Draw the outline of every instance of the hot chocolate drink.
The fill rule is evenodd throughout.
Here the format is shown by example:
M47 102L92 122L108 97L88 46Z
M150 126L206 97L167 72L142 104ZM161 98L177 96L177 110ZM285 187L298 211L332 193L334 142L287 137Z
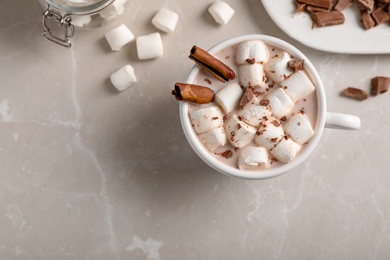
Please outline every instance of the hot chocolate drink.
M297 59L285 50L278 48L259 40L250 40L227 47L213 56L235 72L235 77L223 79L216 77L209 73L210 65L204 66L199 72L193 84L207 87L215 93L214 101L204 104L189 103L189 116L194 130L205 147L210 153L221 161L233 167L245 170L258 170L273 168L293 161L305 147L314 134L317 111L316 86L311 79L309 72L305 70L304 60Z

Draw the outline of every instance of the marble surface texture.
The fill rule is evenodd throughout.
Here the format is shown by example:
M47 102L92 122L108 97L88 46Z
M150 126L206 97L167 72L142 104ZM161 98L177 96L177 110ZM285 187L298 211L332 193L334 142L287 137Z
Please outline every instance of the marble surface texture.
M87 31L77 31L72 49L63 48L42 39L41 8L37 0L0 0L0 259L320 259L390 259L390 173L389 166L390 92L359 103L339 95L347 85L368 89L372 77L379 75L390 76L390 55L353 55L325 53L306 47L290 38L271 21L259 0L226 1L237 11L227 26L218 26L206 10L213 0L131 0L128 8L122 17L106 27ZM225 176L213 170L198 158L186 141L181 128L178 112L178 104L170 93L175 81L184 81L193 62L187 59L190 47L195 44L207 49L220 40L248 33L260 33L280 37L301 49L315 65L325 84L329 111L355 114L363 120L359 131L325 130L318 147L307 162L285 175L265 181L247 181ZM126 24L136 36L157 32L150 20L162 6L179 13L179 22L173 34L162 33L164 56L156 60L138 61L135 42L118 52L111 52L103 33L121 23ZM110 74L125 64L132 64L139 81L131 88L119 94L108 80Z

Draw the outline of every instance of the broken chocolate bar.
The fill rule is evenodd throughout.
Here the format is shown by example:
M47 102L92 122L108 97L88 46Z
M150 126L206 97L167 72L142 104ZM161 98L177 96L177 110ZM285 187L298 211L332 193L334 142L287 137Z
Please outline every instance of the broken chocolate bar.
M371 16L368 11L364 10L365 11L361 11L361 20L363 25L366 30L370 29L375 26L375 22Z
M316 12L311 14L310 16L317 26L320 27L335 25L343 24L345 20L345 18L342 12L338 11L333 11L329 12Z
M252 87L247 87L244 94L241 99L239 105L241 108L245 108L243 107L252 100L255 96L254 91Z
M318 7L323 8L330 10L330 9L332 6L333 0L298 0L299 3L305 4Z
M303 70L304 64L304 60L302 59L293 59L288 62L288 67L294 71L296 71Z
M338 11L342 11L348 7L352 5L353 1L351 0L339 0L335 6L334 5L334 10Z
M375 4L374 0L356 0L355 2L362 8L368 11L368 12L372 12L374 8L374 2Z
M386 77L378 76L379 77L374 77L371 81L371 95L373 95L375 96L379 94L387 92L390 82L390 78Z
M358 100L362 100L360 101L367 99L369 95L367 91L360 89L352 87L349 87L345 89L343 93L344 93L345 96Z
M390 20L390 15L384 11L381 7L377 7L371 14L371 15L377 26L378 25L387 22Z

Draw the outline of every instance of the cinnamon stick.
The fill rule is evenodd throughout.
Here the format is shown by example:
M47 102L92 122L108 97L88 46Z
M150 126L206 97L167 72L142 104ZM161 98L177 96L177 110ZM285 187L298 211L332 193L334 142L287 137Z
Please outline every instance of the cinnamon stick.
M209 88L202 86L192 84L184 83L177 83L175 84L175 88L176 89L172 90L172 95L174 95L177 100L182 101L187 101L195 103L200 104L210 103L214 101L215 94L214 91Z
M202 49L195 45L196 46L193 46L190 53L189 58L193 60L199 65L205 69L209 72L216 78L221 81L224 82L228 81L230 79L235 79L236 75L234 71L229 67L221 61L210 54L206 51Z

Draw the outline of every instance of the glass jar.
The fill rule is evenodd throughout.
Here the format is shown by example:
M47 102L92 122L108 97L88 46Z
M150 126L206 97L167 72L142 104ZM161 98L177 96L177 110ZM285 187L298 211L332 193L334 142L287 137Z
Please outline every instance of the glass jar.
M123 14L127 5L127 0L39 0L42 6L45 10L43 14L43 24L44 30L43 35L46 39L66 47L71 47L70 39L73 37L75 28L82 28L101 27Z

